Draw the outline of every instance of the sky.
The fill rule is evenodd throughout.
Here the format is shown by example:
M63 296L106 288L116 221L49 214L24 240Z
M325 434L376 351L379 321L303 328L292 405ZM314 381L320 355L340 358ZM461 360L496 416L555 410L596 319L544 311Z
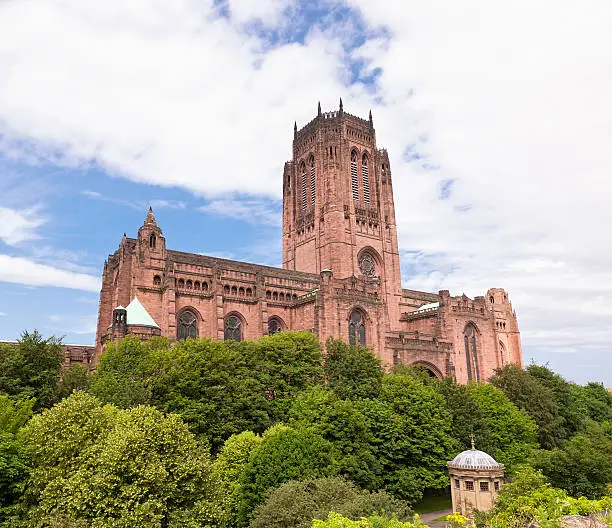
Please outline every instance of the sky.
M94 343L101 270L106 256L116 250L124 232L134 237L151 205L170 248L278 266L281 259L280 221L283 163L290 158L294 120L300 128L315 116L318 100L324 111L336 110L341 96L347 112L365 117L372 111L379 147L387 147L391 158L404 287L436 292L448 288L453 295L483 296L489 287L505 287L518 314L525 360L547 365L576 382L597 381L612 387L612 62L612 3L608 0L519 0L512 2L431 0L223 0L5 0L0 2L0 339L16 339L25 328L61 336L69 343Z

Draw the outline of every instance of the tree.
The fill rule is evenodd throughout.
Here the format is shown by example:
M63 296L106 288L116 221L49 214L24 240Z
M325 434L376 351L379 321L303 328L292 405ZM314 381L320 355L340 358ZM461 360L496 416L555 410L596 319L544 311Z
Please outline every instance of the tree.
M298 428L306 428L320 435L333 445L336 455L336 464L339 473L360 486L371 490L380 488L384 484L382 462L376 455L377 438L375 428L367 413L364 413L364 406L387 408L385 403L370 400L366 403L353 400L341 400L336 393L321 387L313 387L309 390L303 392L294 399L289 415L291 424Z
M23 444L17 440L16 435L19 430L28 420L31 416L34 399L23 401L13 401L9 396L0 394L0 525L15 514L19 503L27 475L27 464Z
M450 435L450 416L446 408L444 398L430 385L409 375L392 374L384 377L381 395L381 400L389 405L391 414L386 410L368 416L374 423L382 418L382 423L376 424L377 436L377 449L375 455L384 463L385 488L394 495L413 504L422 498L425 489L440 489L448 486L448 476L446 463L456 449L456 444Z
M477 405L485 422L489 444L484 446L477 437L477 447L486 451L494 457L497 461L505 464L510 471L516 465L525 463L537 446L537 426L525 411L517 408L502 391L490 384L480 384L472 383L467 386L468 393Z
M30 333L26 331L21 336L16 346L5 344L0 344L0 391L5 393L19 400L28 400L35 397L34 410L50 407L58 399L57 385L62 365L65 359L61 340L54 337L45 339L36 331Z
M509 364L496 370L490 381L493 385L503 391L506 396L520 409L524 409L538 426L539 445L545 449L551 449L560 445L568 436L568 432L564 426L565 421L561 414L559 406L555 392L517 365Z
M452 378L448 377L435 383L434 388L444 396L447 408L451 417L451 435L458 443L457 450L470 449L472 434L476 440L479 447L486 451L492 448L487 419L477 402L472 396L467 385L457 384Z
M271 425L272 403L266 395L266 378L257 344L253 342L217 342L206 339L198 340L188 339L175 344L167 367L160 370L152 397L153 403L160 408L180 415L190 426L191 430L199 436L206 438L215 452L219 450L226 439L247 429L260 433Z
M370 493L357 488L350 482L338 477L332 477L303 481L290 481L273 490L265 502L255 510L250 528L311 528L313 519L326 519L332 510L354 520L377 514L395 515L402 520L410 520L413 515L407 504L383 492Z
M583 498L577 500L567 496L565 491L552 487L540 472L527 466L518 470L514 475L512 482L503 486L493 510L486 513L477 514L476 523L480 526L485 525L491 528L521 528L527 526L546 526L550 527L559 526L561 517L568 515L584 515L601 512L612 507L612 497L607 497L600 501L590 501Z
M89 391L103 401L125 409L139 405L152 403L153 395L163 370L171 360L170 346L166 338L154 338L144 342L137 337L129 336L124 339L110 343L100 358L99 364L91 379Z
M593 422L585 432L577 434L564 444L562 448L558 448L551 451L540 451L535 458L534 466L542 471L554 486L565 490L574 497L584 496L591 499L598 499L605 495L608 485L612 483L612 427L607 431L602 427Z
M607 421L612 422L612 394L600 383L591 382L584 386L572 384L572 390L573 396L576 400L579 407L584 416L599 423Z
M264 436L262 444L252 452L247 466L241 476L240 484L241 492L238 520L239 525L246 526L252 514L253 509L264 501L268 492L283 483L291 480L330 476L334 473L332 447L330 443L315 433L305 430L283 427L273 428L273 432Z
M90 375L88 365L76 363L63 370L59 384L58 391L60 399L67 397L76 390L87 390L90 382Z
M320 344L317 337L313 333L305 331L299 332L282 331L259 339L257 350L263 362L262 370L265 374L264 379L267 394L274 402L275 421L283 421L291 404L291 398L312 385L321 384L323 380L322 354Z
M325 376L328 386L342 399L351 399L374 398L378 397L382 384L383 371L380 359L367 348L360 346L350 346L340 340L329 339L326 344L327 353L324 366Z
M226 441L213 464L213 472L218 483L217 493L218 501L221 505L220 528L232 528L236 526L241 492L241 477L247 466L252 452L258 448L263 438L249 431L245 432L232 436Z
M127 528L133 526L152 528L187 526L200 526L214 521L215 505L212 501L214 484L208 455L178 416L166 415L150 407L141 406L128 410L120 410L110 405L103 405L93 396L77 391L45 413L34 417L19 434L26 443L32 463L27 495L33 507L29 512L27 526L50 525L62 518L71 523L82 521L100 528L111 527Z

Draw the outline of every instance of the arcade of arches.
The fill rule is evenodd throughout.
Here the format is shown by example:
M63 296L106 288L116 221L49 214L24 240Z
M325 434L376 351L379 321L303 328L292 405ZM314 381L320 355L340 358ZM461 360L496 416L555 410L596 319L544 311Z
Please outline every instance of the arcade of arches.
M367 120L344 112L342 104L336 111L320 112L301 129L293 128L293 158L285 164L282 178L282 267L263 266L167 249L165 236L151 209L135 238L124 236L118 248L104 264L96 341L96 356L103 352L106 343L130 333L143 338L160 334L172 340L201 337L240 341L288 330L307 330L315 333L323 344L330 337L370 347L386 365L415 364L437 377L450 375L460 382L487 380L496 368L508 363L523 363L517 318L505 290L494 287L476 297L451 296L449 291L429 292L402 288L393 191L394 176L387 150L378 146L372 115ZM138 306L115 320L114 313L138 298Z

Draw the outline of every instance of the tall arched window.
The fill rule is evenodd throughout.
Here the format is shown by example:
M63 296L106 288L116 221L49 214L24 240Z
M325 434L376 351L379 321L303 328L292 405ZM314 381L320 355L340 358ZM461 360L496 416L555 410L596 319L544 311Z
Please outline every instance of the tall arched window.
M236 315L233 314L226 317L225 322L224 339L227 340L242 341L242 322L240 318Z
M155 249L156 247L156 238L155 234L152 233L149 238L149 244L150 248Z
M477 344L477 331L475 327L471 322L464 328L464 342L466 357L468 380L472 380L479 381L478 353Z
M315 205L316 187L316 180L315 161L314 156L311 156L309 161L310 169L310 183L311 201L311 205Z
M362 312L358 310L354 310L351 314L349 320L349 344L354 345L359 344L365 346L366 344L366 334L365 321Z
M283 326L284 326L281 320L277 317L271 317L268 322L268 334L270 335L274 334L283 330Z
M499 343L500 347L500 366L503 367L506 363L506 359L507 357L505 348L504 344L500 341Z
M182 340L180 339L195 338L198 336L198 320L196 315L190 310L183 310L177 317L177 339Z
M368 160L368 156L364 153L362 157L362 178L364 201L368 204L370 201L370 192L369 181Z
M359 198L358 180L357 161L357 153L354 149L351 153L351 157L350 166L351 173L352 195L354 200L358 200Z
M300 163L301 185L301 203L302 209L306 209L307 205L307 179L306 166L304 162Z

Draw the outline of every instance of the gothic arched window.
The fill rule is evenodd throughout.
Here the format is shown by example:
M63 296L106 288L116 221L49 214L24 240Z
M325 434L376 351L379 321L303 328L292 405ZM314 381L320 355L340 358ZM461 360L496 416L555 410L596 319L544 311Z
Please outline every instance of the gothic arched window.
M366 332L364 316L360 310L353 310L350 316L349 321L349 344L354 345L359 344L365 346L366 344Z
M185 310L178 314L177 321L177 337L179 340L183 339L192 338L196 338L198 335L198 320L196 315L190 310Z
M475 327L471 322L464 328L464 342L466 357L466 362L468 378L469 381L474 380L479 381L478 353L477 342L477 331Z
M301 185L301 203L302 209L306 209L307 205L307 179L306 166L304 162L300 163Z
M178 282L178 288L183 288L185 287L185 283L184 279L179 279Z
M365 202L368 203L370 202L370 194L369 179L368 160L368 156L364 152L362 159L362 175L363 193Z
M157 248L156 247L156 238L155 234L152 233L149 238L149 247L153 249Z
M358 180L357 161L357 153L354 149L351 153L350 167L351 175L352 195L354 200L358 200L359 198Z
M284 326L282 322L279 318L275 317L273 317L269 319L268 324L268 334L270 335L274 334L283 330L283 326Z
M364 276L372 278L376 276L376 263L375 259L370 252L366 251L361 254L358 261L360 271L362 272Z
M314 207L315 200L316 190L316 180L315 161L314 156L311 155L309 162L310 170L310 185L311 203Z
M226 317L225 322L224 339L227 340L242 341L242 322L240 318L236 315L230 315Z
M160 286L161 284L161 277L159 275L155 275L153 279L153 282L154 286Z

